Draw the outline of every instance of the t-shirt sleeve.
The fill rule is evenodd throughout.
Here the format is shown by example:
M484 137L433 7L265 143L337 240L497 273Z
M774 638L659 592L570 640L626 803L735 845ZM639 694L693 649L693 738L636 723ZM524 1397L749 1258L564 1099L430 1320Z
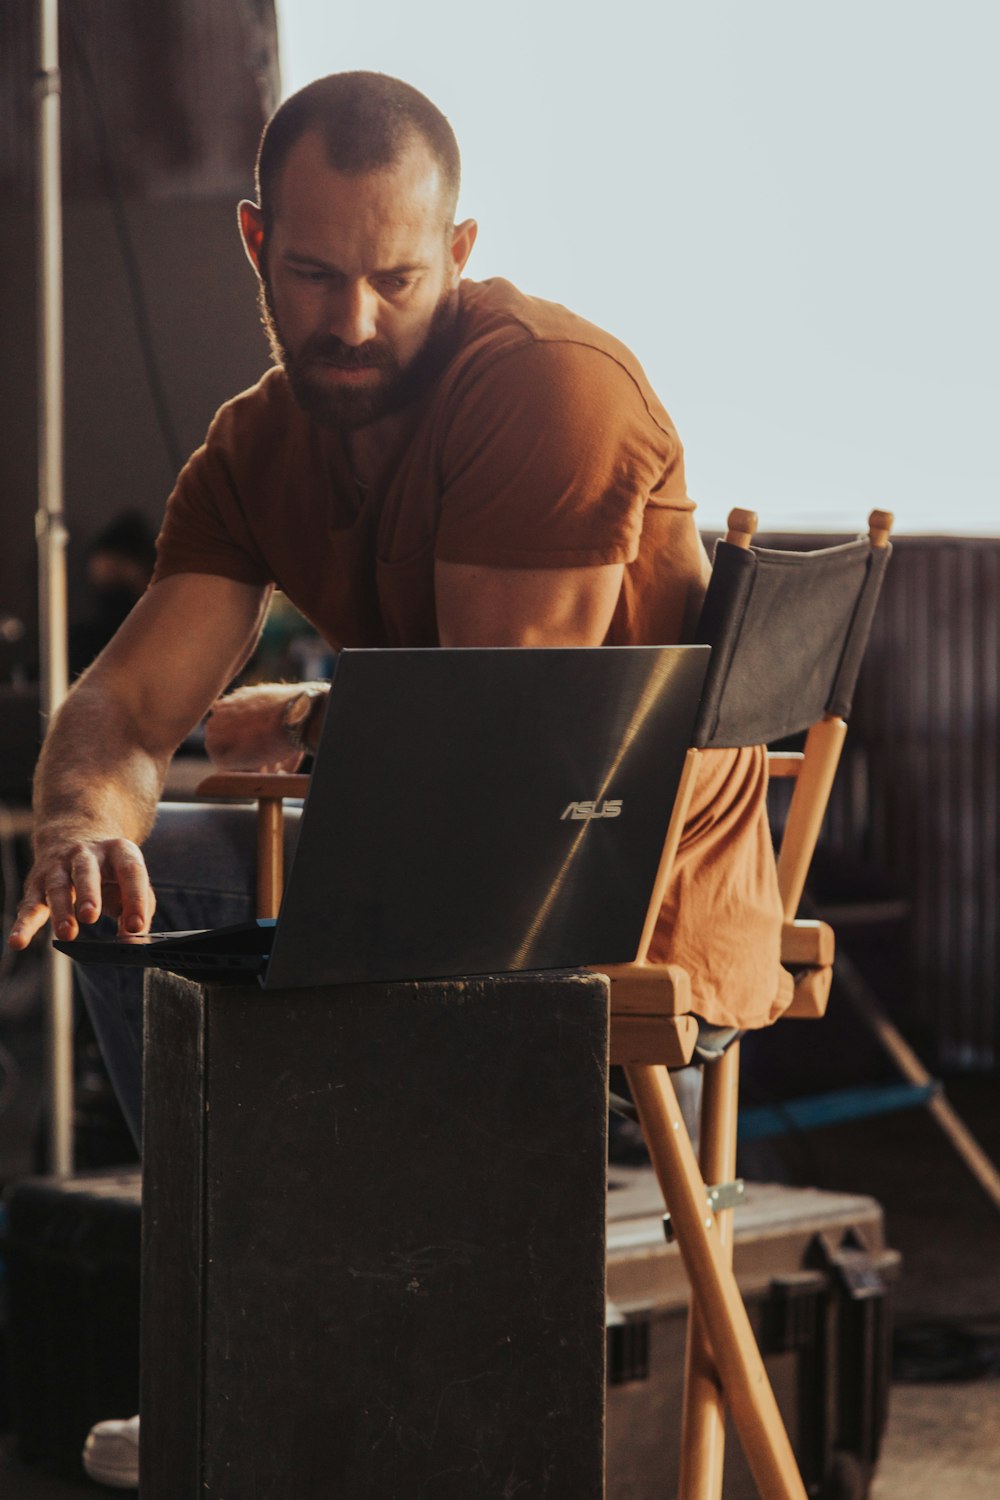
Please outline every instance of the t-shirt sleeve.
M169 499L157 546L157 559L153 581L184 572L211 574L259 586L272 582L272 575L259 551L243 511L238 488L217 429L221 422L217 417L205 443L186 464Z
M569 567L632 562L637 555L645 505L681 457L677 436L654 418L634 377L612 355L583 343L556 340L528 342L493 358L484 370L470 370L442 444L442 498L436 550L439 560L502 567Z

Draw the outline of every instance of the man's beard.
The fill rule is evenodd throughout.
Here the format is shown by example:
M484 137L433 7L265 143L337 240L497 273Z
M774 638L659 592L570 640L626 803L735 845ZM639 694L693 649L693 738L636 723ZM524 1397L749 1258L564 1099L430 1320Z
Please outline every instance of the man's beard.
M447 289L442 293L431 319L423 345L407 365L402 368L392 350L375 340L354 348L332 335L312 335L294 355L284 342L276 316L270 283L265 273L259 287L259 310L274 360L284 368L296 400L305 413L321 424L348 431L363 427L407 406L423 392L447 362L457 307L457 292ZM313 375L317 363L343 369L370 369L379 371L379 379L357 390L348 386L338 389Z

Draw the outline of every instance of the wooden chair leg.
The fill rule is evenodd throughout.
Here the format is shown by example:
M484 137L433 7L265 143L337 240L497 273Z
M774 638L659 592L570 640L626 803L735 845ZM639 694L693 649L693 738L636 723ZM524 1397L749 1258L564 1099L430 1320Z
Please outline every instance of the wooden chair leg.
M722 1500L725 1431L725 1405L707 1330L698 1301L692 1297L688 1325L684 1395L681 1429L679 1500ZM738 1040L716 1061L704 1066L699 1158L702 1177L707 1185L731 1182L735 1179L739 1060ZM720 1253L727 1267L732 1265L733 1242L732 1209L716 1213Z
M310 778L303 774L234 771L230 772L214 772L199 783L195 793L200 797L257 801L257 917L272 918L277 916L281 903L284 881L283 874L284 800L288 798L305 798Z
M257 916L263 918L277 917L282 897L283 882L283 798L263 796L259 800L257 814Z
M806 1493L731 1266L727 1264L719 1242L719 1225L707 1206L707 1194L666 1067L655 1065L628 1065L626 1073L655 1170L670 1211L685 1268L707 1330L726 1401L762 1500L806 1500Z

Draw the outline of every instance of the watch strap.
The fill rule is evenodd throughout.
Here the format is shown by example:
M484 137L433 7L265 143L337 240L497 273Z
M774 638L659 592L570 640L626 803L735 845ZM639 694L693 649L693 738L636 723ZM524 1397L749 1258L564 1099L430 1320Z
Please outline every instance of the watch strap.
M323 689L315 685L306 685L288 701L282 719L282 729L286 739L295 750L302 754L311 754L313 749L307 738L317 700L323 696Z

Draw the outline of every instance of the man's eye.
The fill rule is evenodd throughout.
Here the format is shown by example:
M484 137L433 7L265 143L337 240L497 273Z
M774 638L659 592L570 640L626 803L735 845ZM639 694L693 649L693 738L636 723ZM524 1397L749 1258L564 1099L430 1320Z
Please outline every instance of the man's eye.
M390 294L399 293L407 289L411 284L410 278L399 275L380 276L378 283L381 289Z
M328 272L321 270L314 270L302 268L292 268L292 273L295 278L308 283L324 283L328 278Z

